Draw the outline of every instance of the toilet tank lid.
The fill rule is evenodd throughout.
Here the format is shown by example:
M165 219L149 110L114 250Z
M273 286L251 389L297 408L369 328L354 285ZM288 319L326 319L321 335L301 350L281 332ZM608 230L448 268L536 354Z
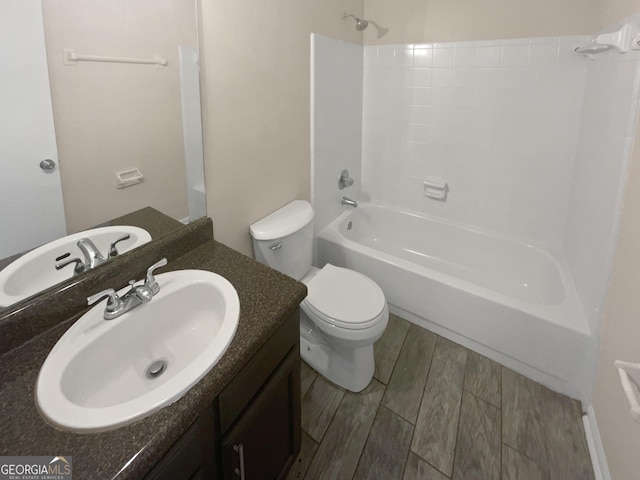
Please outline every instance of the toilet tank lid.
M313 219L314 212L309 202L302 200L295 200L255 223L250 226L250 232L252 237L257 240L271 240L284 237L296 232L304 227Z

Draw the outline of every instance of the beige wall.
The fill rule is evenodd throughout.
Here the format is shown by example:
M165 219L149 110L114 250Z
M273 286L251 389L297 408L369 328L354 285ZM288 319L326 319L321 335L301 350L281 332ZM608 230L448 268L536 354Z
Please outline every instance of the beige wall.
M202 0L202 39L201 50L203 62L202 81L205 170L207 193L207 213L213 220L216 239L248 255L252 254L248 225L294 199L310 199L310 36L311 32L360 43L362 35L355 30L353 21L343 21L343 10L362 14L362 0L317 0L311 1L289 0L260 1L238 0Z
M640 450L640 426L631 419L628 402L623 392L618 375L613 366L616 359L640 363L640 215L640 145L637 140L640 136L640 127L637 132L631 166L626 188L620 236L606 302L600 341L600 351L596 375L596 381L592 402L612 480L637 480L640 467L638 456ZM602 5L600 29L640 10L640 2L628 0L605 0Z
M151 5L145 0L43 0L43 12L52 97L67 226L70 233L91 227L96 224L148 205L179 219L187 216L187 203L179 80L178 45L197 46L195 1L158 0ZM159 53L170 62L166 68L142 65L90 62L81 62L76 66L64 66L62 60L62 48L73 48L79 53L96 55L147 58ZM139 166L146 178L143 183L123 189L116 189L115 172Z
M640 12L640 0L598 0L599 14L599 22L597 26L597 30L603 29L619 21L628 16Z
M375 22L389 31L383 38L378 38L378 29L370 28L365 31L364 44L421 43L543 36L550 36L593 33L599 24L599 10L600 0L542 0L538 1L522 0L382 0L364 0L364 10L365 18Z
M629 411L629 406L622 389L618 375L613 365L616 359L640 363L640 214L640 150L636 141L630 173L628 180L620 235L613 272L606 303L601 339L601 347L596 376L596 382L593 399L593 405L612 478L616 480L637 480L640 466L638 455L640 451L640 426L632 421ZM640 129L635 137L640 136Z

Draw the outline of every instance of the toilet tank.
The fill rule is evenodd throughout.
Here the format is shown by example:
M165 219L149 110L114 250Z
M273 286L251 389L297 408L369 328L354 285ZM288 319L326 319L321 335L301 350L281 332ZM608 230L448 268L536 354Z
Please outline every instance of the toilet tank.
M253 247L256 260L298 280L302 279L311 268L312 262L313 240L313 221L314 212L309 202L302 200L295 200L250 226L250 232L253 239Z

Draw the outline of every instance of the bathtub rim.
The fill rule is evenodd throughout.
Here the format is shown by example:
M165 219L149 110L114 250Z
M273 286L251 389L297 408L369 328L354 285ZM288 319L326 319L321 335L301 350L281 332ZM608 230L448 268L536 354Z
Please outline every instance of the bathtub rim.
M317 233L316 237L336 243L379 259L395 266L419 274L423 271L428 271L430 277L451 287L463 290L481 298L486 298L514 309L587 336L592 335L587 319L565 260L561 250L556 250L529 242L524 239L510 235L504 235L483 228L409 210L382 203L363 200L359 202L359 209L387 209L426 221L443 224L453 228L461 228L470 232L516 243L526 248L531 248L554 263L559 274L561 283L564 289L564 299L558 303L549 305L528 302L478 284L406 260L357 242L346 237L340 231L340 225L356 212L355 209L346 209L324 229Z

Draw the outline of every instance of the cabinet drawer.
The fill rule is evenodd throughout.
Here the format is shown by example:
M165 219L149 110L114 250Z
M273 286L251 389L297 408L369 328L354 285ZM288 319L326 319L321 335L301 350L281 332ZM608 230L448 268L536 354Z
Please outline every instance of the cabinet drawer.
M231 381L219 396L218 401L221 435L224 435L272 373L281 362L290 350L294 347L299 349L299 309L293 313L265 344L249 361L235 379Z

